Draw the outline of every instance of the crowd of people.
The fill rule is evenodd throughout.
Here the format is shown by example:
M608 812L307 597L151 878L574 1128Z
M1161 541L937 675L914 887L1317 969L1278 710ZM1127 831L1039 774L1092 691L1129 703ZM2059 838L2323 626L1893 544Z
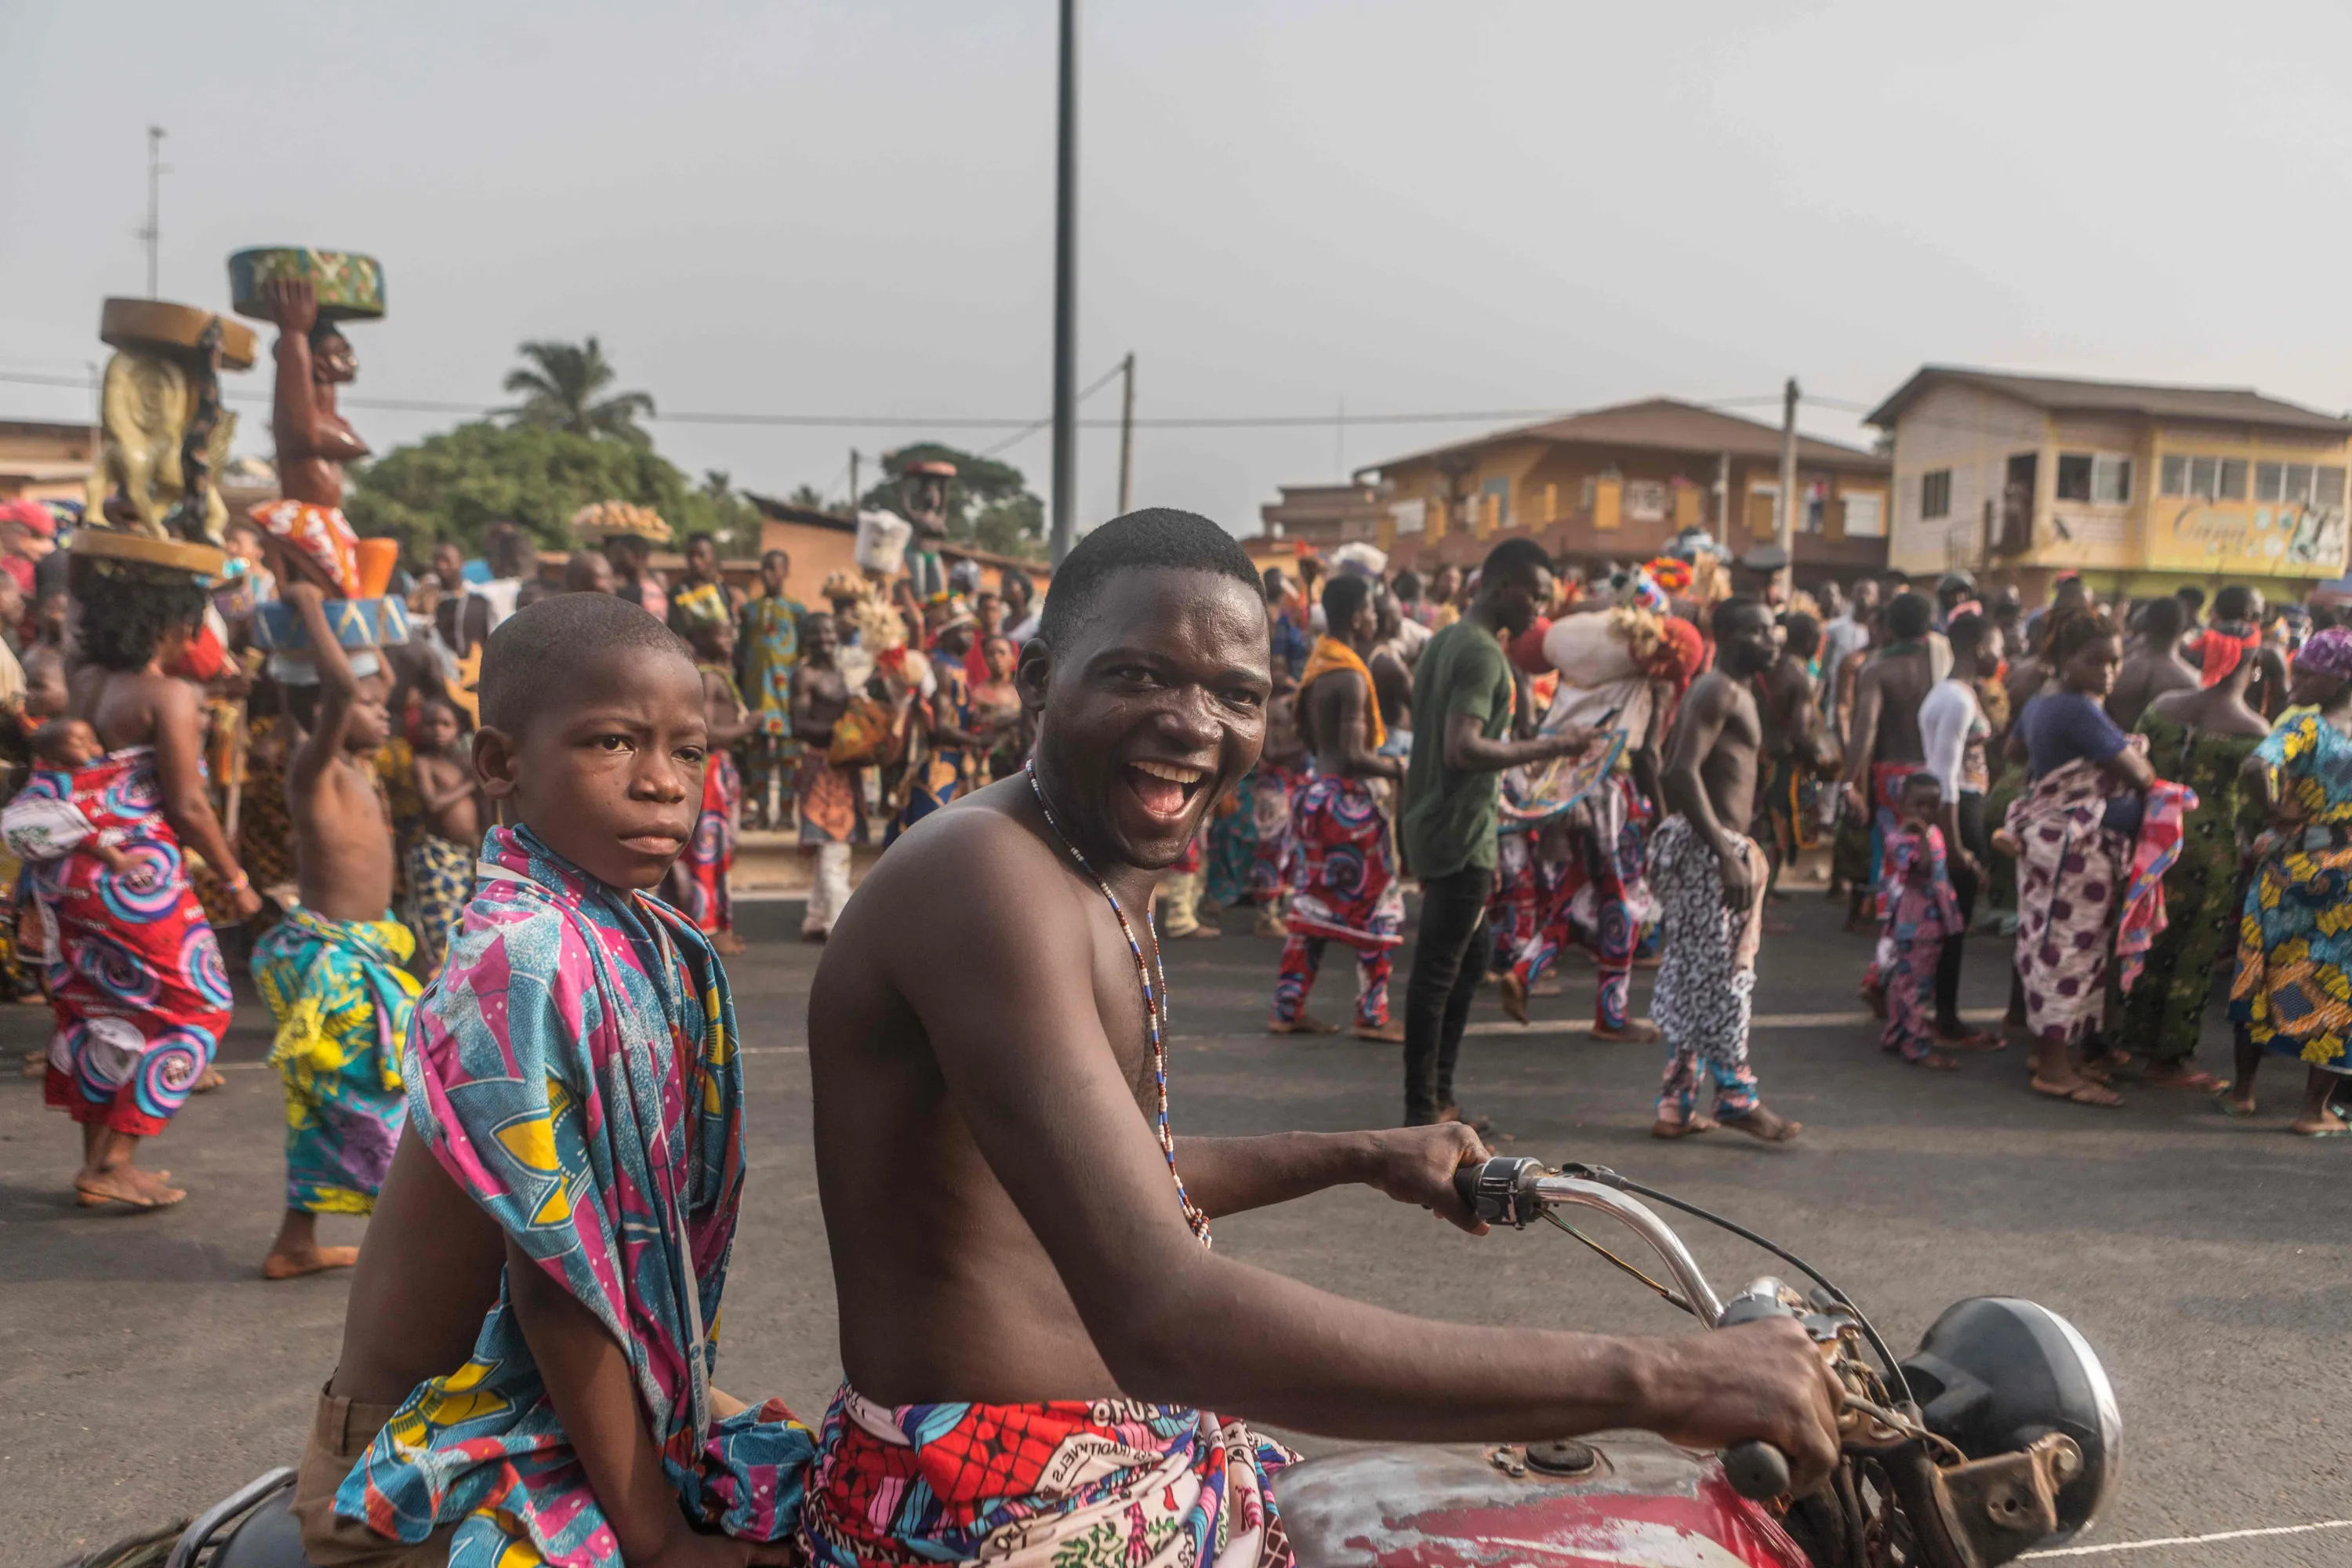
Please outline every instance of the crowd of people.
M1790 594L1784 556L1692 549L1588 576L1519 537L1426 582L1363 551L1262 574L1213 521L1150 510L1090 533L1034 605L1029 575L836 574L810 608L772 552L751 593L698 536L667 574L631 532L541 573L520 530L491 530L479 562L444 547L402 594L416 633L376 641L342 625L332 575L267 527L233 530L234 569L216 583L97 552L50 553L54 530L0 518L0 605L21 756L0 831L18 868L9 982L54 1009L44 1093L80 1127L79 1204L150 1210L187 1195L136 1156L209 1077L243 963L271 1013L287 1112L285 1216L262 1270L275 1279L356 1265L341 1360L320 1395L293 1504L314 1562L649 1562L873 1561L1290 1561L1275 1491L1287 1450L1203 1406L1246 1389L1254 1416L1332 1435L1523 1439L1631 1425L1702 1447L1765 1437L1808 1483L1834 1458L1838 1391L1791 1321L1648 1342L1465 1328L1378 1313L1211 1254L1214 1217L1356 1182L1475 1230L1453 1182L1489 1128L1454 1094L1463 1036L1482 984L1519 1021L1569 948L1593 957L1596 1037L1664 1047L1654 1136L1730 1130L1784 1144L1803 1129L1766 1104L1747 1045L1757 971L1792 867L1827 852L1830 894L1876 942L1863 982L1891 1057L1936 1071L2006 1040L1970 1030L1957 1003L1969 935L2009 934L2010 1021L2039 1094L2103 1107L2138 1048L2143 1083L2210 1093L2247 1117L2265 1056L2307 1066L2296 1133L2337 1137L2352 1003L2352 628L2273 614L2246 587L2104 607L2073 577L2038 611L1953 573L1922 592L1897 575ZM817 1427L714 1386L715 1337L746 1161L730 870L742 825L793 830L813 871L803 935L827 943L808 998L815 1143L849 1381ZM1309 1005L1333 942L1355 958L1354 1032L1402 1047L1403 1125L1373 1132L1179 1141L1171 1128L1160 942L1219 936L1228 905L1279 946L1267 1016L1276 1036L1332 1032ZM2198 1024L2226 960L2237 1046L2231 1083L2197 1068ZM321 1243L318 1215L373 1214L363 1249ZM1390 985L1413 884L1421 905L1400 1019ZM1655 967L1649 1019L1633 1016L1632 973ZM853 897L851 846L881 850ZM902 1224L866 1223L886 1189ZM992 900L1025 919L971 921Z
M1668 1045L1654 1131L1673 1138L1727 1125L1777 1142L1801 1130L1761 1104L1746 1047L1748 998L1784 868L1802 858L1822 865L1853 932L1876 938L1861 985L1888 1054L1925 1070L1953 1071L1966 1056L2021 1046L2034 1092L2084 1106L2117 1106L2116 1079L2213 1095L2231 1115L2254 1115L2253 1079L2266 1054L2306 1064L2297 1134L2338 1136L2352 1000L2334 906L2352 858L2352 784L2340 768L2352 635L2329 606L2272 606L2244 584L2099 604L2079 574L2060 574L2043 607L1958 571L1916 585L1901 572L1791 590L1778 551L1728 560L1706 545L1590 576L1511 541L1473 573L1396 571L1360 546L1264 577L1276 682L1264 753L1160 894L1168 935L1218 935L1198 907L1255 905L1257 934L1284 938L1267 1026L1275 1035L1331 1033L1307 1005L1329 942L1356 955L1355 1035L1404 1045L1407 1121L1456 1119L1452 1068L1477 985L1491 979L1502 1010L1521 1022L1563 951L1581 947L1596 965L1595 1038ZM2001 1028L1971 1027L1959 994L1970 933L2004 944L2010 1002ZM2227 1079L2193 1061L2213 985L2227 987L2237 1045ZM1389 990L1409 880L1423 895L1413 967L1399 1020ZM1631 972L1658 967L1651 1019L1629 1016Z

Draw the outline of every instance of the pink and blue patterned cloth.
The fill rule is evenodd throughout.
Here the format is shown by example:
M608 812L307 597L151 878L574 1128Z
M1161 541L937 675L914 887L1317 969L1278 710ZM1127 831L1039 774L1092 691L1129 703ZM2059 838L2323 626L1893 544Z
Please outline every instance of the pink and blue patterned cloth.
M745 1540L778 1540L796 1526L814 1437L778 1401L719 1420L709 1408L718 1314L744 1182L740 1062L731 999L719 962L695 924L654 898L602 884L554 853L527 828L497 828L485 837L480 880L438 979L419 1002L404 1056L411 1129L507 1236L600 1321L627 1354L642 1415L688 1520ZM336 1495L338 1511L388 1538L418 1542L442 1522L457 1522L449 1557L454 1568L498 1563L522 1542L558 1568L620 1568L620 1548L556 1415L509 1299L503 1289L464 1368L422 1384L398 1409Z

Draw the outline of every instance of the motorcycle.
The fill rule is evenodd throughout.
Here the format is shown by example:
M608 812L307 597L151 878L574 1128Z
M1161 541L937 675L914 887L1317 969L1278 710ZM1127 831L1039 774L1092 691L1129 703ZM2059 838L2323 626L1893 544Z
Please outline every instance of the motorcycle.
M1554 1225L1710 1328L1787 1316L1802 1323L1844 1390L1840 1460L1825 1488L1791 1498L1786 1457L1761 1442L1701 1455L1642 1433L1475 1447L1398 1445L1360 1448L1290 1466L1276 1484L1283 1521L1300 1568L1992 1568L2032 1550L2060 1545L2087 1531L2115 1489L2121 1458L2121 1421L2097 1355L2063 1317L2024 1300L1979 1296L1947 1308L1910 1357L1898 1361L1853 1300L1793 1254L1733 1222L1597 1165L1499 1157L1463 1168L1455 1182L1465 1205L1491 1226ZM198 1517L173 1542L163 1568L304 1568L299 1531L287 1510L295 1473L272 1470ZM1677 1234L1643 1197L1719 1226L1780 1258L1812 1282L1806 1293L1768 1275L1723 1302ZM1654 1251L1668 1278L1663 1281L1570 1223L1566 1210L1592 1209L1621 1222Z
M1712 1328L1785 1316L1802 1323L1844 1390L1840 1459L1828 1487L1791 1499L1786 1458L1766 1444L1745 1442L1716 1456L1693 1453L1643 1433L1474 1448L1402 1446L1364 1448L1307 1461L1284 1471L1276 1493L1300 1568L1990 1568L2088 1531L2116 1483L2122 1429L2111 1387L2095 1353L2064 1318L2028 1300L1981 1296L1947 1308L1909 1358L1898 1362L1853 1300L1791 1253L1732 1222L1600 1166L1502 1157L1465 1168L1455 1182L1465 1205L1491 1226L1552 1224ZM1806 1294L1769 1275L1721 1302L1683 1241L1643 1197L1714 1224L1771 1253L1813 1282ZM1565 1210L1593 1209L1620 1222L1654 1251L1669 1279L1660 1280L1569 1222Z

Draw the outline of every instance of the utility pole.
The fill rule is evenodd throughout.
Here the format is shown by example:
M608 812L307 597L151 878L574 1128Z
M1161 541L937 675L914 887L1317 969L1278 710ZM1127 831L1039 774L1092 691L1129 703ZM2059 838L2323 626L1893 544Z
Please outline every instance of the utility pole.
M846 511L853 523L858 516L860 491L859 482L860 466L860 454L856 448L852 447L849 454L849 497Z
M1784 391L1784 412L1780 464L1779 503L1775 540L1788 562L1777 575L1783 593L1787 592L1792 573L1797 473L1797 416L1801 394L1798 381L1792 376L1787 380Z
M1052 420L1053 434L1050 557L1056 566L1067 554L1075 540L1076 429L1075 413L1076 277L1076 91L1077 0L1060 0L1059 65L1054 363Z
M161 144L166 133L163 127L152 125L148 129L148 202L146 225L139 231L147 249L147 294L150 299L159 299L160 204L160 176L165 171L160 161Z
M1135 355L1130 350L1125 356L1122 367L1123 386L1118 493L1118 513L1123 515L1131 510L1132 443L1134 411L1134 388Z

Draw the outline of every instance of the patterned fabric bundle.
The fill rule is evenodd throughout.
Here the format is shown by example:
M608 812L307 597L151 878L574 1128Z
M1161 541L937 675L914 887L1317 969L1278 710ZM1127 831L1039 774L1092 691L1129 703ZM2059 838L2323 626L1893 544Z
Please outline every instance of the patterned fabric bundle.
M251 972L278 1026L270 1061L279 1071L287 1100L288 1208L310 1213L371 1213L406 1115L399 1057L420 986L403 965L415 949L410 931L395 921L337 921L299 908L264 934L255 948Z
M1296 1457L1238 1423L1187 1409L1125 1400L1060 1401L1022 1405L953 1404L884 1408L845 1388L828 1413L802 1525L811 1562L826 1568L983 1562L1017 1568L1288 1568L1295 1560L1268 1481Z
M453 1178L553 1280L592 1311L627 1355L640 1410L688 1520L743 1539L777 1540L793 1526L812 1436L777 1403L716 1420L709 1409L715 1328L744 1179L740 1073L731 1002L719 962L695 925L654 899L605 886L556 856L527 828L499 828L485 838L482 880L441 976L418 1007L404 1063L412 1129ZM438 1522L460 1522L450 1545L453 1568L542 1559L562 1568L620 1568L619 1548L558 1420L509 1300L502 1294L464 1368L417 1387L338 1491L337 1511L389 1539L420 1542Z
M22 892L38 910L46 942L47 980L57 1026L49 1049L45 1099L80 1123L101 1122L116 1131L144 1137L161 1133L210 1062L230 1019L232 994L217 942L190 887L181 847L163 814L153 748L142 746L118 751L75 772L46 768L35 773L8 809L14 817L62 803L77 807L95 835L110 835L132 862L121 875L84 852L41 862L33 843L16 844L9 816L0 816L0 829L25 865Z
M2141 824L2128 869L2124 905L2118 921L2116 942L2119 989L2126 995L2133 991L2147 963L2148 952L2168 923L2164 878L2181 855L2187 817L2199 805L2194 792L2179 784L2158 780L2147 792Z
M340 509L286 498L253 507L248 514L254 522L319 572L343 599L362 598L362 585L357 557L357 536Z

